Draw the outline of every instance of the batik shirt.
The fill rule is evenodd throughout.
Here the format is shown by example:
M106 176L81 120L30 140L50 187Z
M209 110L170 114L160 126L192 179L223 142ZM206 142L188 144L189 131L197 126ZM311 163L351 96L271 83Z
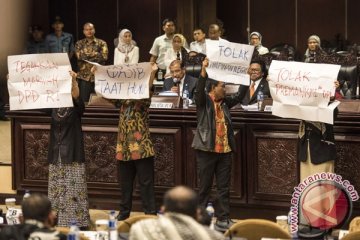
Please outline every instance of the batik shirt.
M212 100L214 104L215 116L216 131L215 142L215 147L214 152L219 153L227 153L231 151L231 149L229 143L228 144L227 127L223 109L222 108L222 102L216 102L214 97L210 95L209 95Z
M150 138L149 121L149 113L148 111L151 101L150 99L142 99L140 100L120 100L121 107L120 108L120 113L118 131L117 145L116 152L116 159L124 161L136 160L150 157L154 155L154 150L153 145Z
M108 58L108 48L106 42L100 39L94 38L93 41L88 41L86 38L78 41L75 46L76 51L76 55L78 59L78 78L83 80L88 81L94 82L94 75L90 72L93 65L83 60L99 63L103 66Z

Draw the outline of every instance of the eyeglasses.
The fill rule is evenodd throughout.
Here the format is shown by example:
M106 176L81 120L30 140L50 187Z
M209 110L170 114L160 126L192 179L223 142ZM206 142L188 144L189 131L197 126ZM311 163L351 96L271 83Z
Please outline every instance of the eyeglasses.
M261 69L249 69L249 72L261 72Z

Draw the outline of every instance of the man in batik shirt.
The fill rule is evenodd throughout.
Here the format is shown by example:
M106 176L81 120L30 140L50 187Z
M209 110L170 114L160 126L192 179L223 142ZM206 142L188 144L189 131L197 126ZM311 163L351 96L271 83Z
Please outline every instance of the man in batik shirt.
M104 65L108 57L108 48L106 42L102 40L95 37L95 26L91 23L86 23L83 28L83 32L86 38L77 41L75 46L76 52L76 56L78 60L78 81L80 92L81 99L85 102L89 102L90 94L95 92L94 87L94 75L91 71L92 65L84 60L98 63Z

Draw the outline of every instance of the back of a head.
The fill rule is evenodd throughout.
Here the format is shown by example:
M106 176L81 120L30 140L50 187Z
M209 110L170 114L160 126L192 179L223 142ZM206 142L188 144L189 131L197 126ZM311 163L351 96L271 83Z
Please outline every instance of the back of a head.
M47 196L42 194L31 194L28 198L24 199L22 203L22 209L24 220L32 219L37 220L43 222L47 219L48 216L51 211L51 203Z
M195 217L197 212L198 200L197 194L191 189L185 186L177 186L166 192L164 196L164 203L165 211L167 212L171 212L184 214L193 217Z

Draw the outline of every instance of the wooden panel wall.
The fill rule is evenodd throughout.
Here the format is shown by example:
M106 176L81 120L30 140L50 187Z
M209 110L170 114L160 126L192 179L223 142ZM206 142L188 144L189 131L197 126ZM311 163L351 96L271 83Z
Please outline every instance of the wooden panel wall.
M128 28L133 33L133 37L140 49L140 61L146 61L150 59L149 51L155 38L163 33L161 26L162 19L169 18L176 19L177 12L176 1L156 0L150 0L146 1L138 0L127 1L115 0L98 1L76 0L55 0L49 1L50 25L44 27L49 29L46 32L52 31L50 24L54 21L56 16L60 16L65 25L64 30L73 34L76 40L82 39L84 37L82 32L83 24L87 22L94 23L96 30L95 36L106 41L109 48L109 57L108 64L113 64L114 40L118 35L118 29ZM46 9L42 9L40 4L33 8L39 13L46 12Z
M247 43L247 27L250 26L249 31L260 31L263 36L263 45L269 48L279 43L288 43L294 45L302 55L306 48L306 43L308 36L315 33L320 36L325 46L327 42L335 46L338 45L345 48L348 44L360 43L360 33L358 30L360 24L360 20L358 14L360 7L360 2L356 0L256 0L225 0L223 1L217 1L217 17L224 22L225 29L227 29L227 34L228 40L236 42Z

